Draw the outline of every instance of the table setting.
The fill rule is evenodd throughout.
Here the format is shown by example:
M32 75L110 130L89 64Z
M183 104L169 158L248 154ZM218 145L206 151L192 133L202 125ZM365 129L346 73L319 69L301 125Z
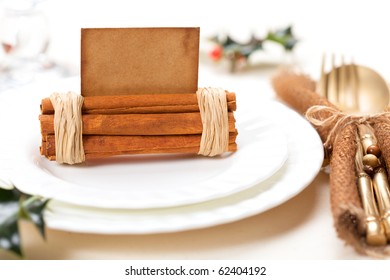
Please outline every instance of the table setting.
M14 244L8 232L1 239L15 254L0 250L0 259L18 259L20 254L29 259L303 259L365 259L388 258L388 236L387 213L390 201L386 170L388 163L387 133L388 70L374 58L364 59L363 51L350 55L348 42L337 50L341 58L333 56L330 68L323 48L334 47L329 40L318 45L319 31L302 26L309 18L294 21L294 25L275 25L260 32L248 32L250 21L230 23L230 31L218 33L213 22L192 17L173 24L167 20L149 19L150 25L133 19L129 21L117 11L120 21L112 23L107 19L84 21L69 24L66 44L78 45L79 56L56 44L58 33L53 32L53 48L43 51L53 58L53 64L32 80L3 83L0 95L0 127L2 131L0 157L0 186L6 190L14 187L13 208L20 198L19 220L11 220L16 225L18 242ZM166 29L176 32L200 26L199 54L196 58L196 80L186 92L195 93L197 88L219 86L225 91L231 128L227 133L230 142L221 154L209 156L198 154L200 137L206 132L185 132L196 127L193 119L180 129L182 119L192 114L199 118L199 108L179 112L176 103L180 98L162 96L161 101L136 110L157 106L154 112L124 111L123 101L118 102L121 113L97 113L86 108L101 96L94 96L110 79L110 73L119 72L103 65L104 72L96 74L102 64L97 55L108 56L108 49L99 49L101 35L88 42L85 34L105 30L116 32L140 30L149 36L154 36L151 32L165 30L167 26L175 26ZM84 143L85 161L80 163L58 162L57 127L47 129L46 118L56 118L57 105L49 103L53 92L66 93L70 91L84 95L81 138ZM64 6L55 6L55 1L42 1L53 28L64 30L54 18ZM119 137L127 137L135 150L109 142L116 137L115 126L120 127ZM163 42L141 47L148 50L141 63L154 59L153 49L163 46ZM137 87L138 93L126 94L141 105L150 92L140 93ZM195 143L183 149L178 147L190 141L186 134L197 134ZM113 96L101 103L104 111L117 97L115 88ZM56 58L71 58L74 67L61 65ZM132 118L142 116L160 124L154 126ZM92 119L106 117L99 131ZM91 73L86 62L90 57L95 64ZM176 61L182 60L180 74L185 74L185 61L178 57ZM383 92L383 99L376 98L371 92ZM137 45L117 43L114 48ZM165 98L171 107L161 109ZM175 120L163 121L170 114L175 116ZM116 122L128 114L129 120ZM72 3L66 8L71 11L76 4ZM239 36L244 33L248 35L244 41ZM346 68L338 67L337 60ZM45 104L51 108L46 113Z

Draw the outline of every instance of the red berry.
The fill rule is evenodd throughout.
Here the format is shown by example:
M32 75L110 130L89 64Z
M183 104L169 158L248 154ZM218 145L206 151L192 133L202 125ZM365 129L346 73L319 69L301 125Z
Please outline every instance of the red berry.
M209 54L212 60L213 59L214 61L218 61L222 56L223 50L221 46L216 46Z
M10 44L6 43L2 43L3 48L6 53L10 53L13 49L13 46Z

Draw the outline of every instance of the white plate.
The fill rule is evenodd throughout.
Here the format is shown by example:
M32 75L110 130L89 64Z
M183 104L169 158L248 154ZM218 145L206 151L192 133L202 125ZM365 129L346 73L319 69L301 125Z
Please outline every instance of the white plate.
M260 115L250 115L237 111L236 116L237 121L236 126L239 133L237 140L238 148L237 152L214 158L209 158L193 155L141 155L89 161L82 165L71 166L56 164L39 155L40 135L40 129L38 120L40 99L48 96L47 90L40 90L47 95L31 92L29 96L25 96L25 101L18 109L18 123L13 126L18 128L13 132L19 140L17 144L18 152L14 158L15 171L11 181L21 190L26 193L38 195L77 205L106 208L138 209L170 207L197 203L222 197L244 190L272 176L283 164L287 157L287 146L285 136L279 127ZM75 88L74 81L68 83L68 89ZM237 95L239 109L240 95Z
M56 229L79 232L114 234L123 234L127 233L136 234L171 232L207 227L234 221L265 211L286 201L300 192L314 179L320 169L323 158L322 143L316 132L309 123L296 113L278 102L266 102L259 106L259 118L270 117L276 124L281 126L287 137L289 156L283 167L270 178L246 190L230 196L215 200L197 204L172 208L141 210L129 210L103 209L77 206L53 200L45 213L46 220L48 227Z

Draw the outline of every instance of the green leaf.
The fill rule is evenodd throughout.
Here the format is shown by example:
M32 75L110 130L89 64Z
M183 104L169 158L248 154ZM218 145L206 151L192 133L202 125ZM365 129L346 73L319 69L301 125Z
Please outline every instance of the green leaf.
M17 190L17 189L13 187L9 188L4 188L5 186L4 187L0 187L0 205L3 203L19 201L19 199L21 196L21 192ZM1 217L1 212L0 215Z
M44 239L46 237L45 232L45 224L43 214L45 208L49 200L34 196L30 198L20 205L23 212L27 214L27 218L32 222L33 222L41 234Z
M45 226L43 214L45 208L49 200L34 196L25 195L14 187L7 186L7 188L0 188L0 248L13 252L18 255L22 256L20 233L18 223L19 219L26 219L34 223L34 224L45 239Z
M226 41L222 42L222 46L225 47L233 46L237 46L241 45L228 35L225 40Z
M19 206L19 201L21 194L19 191L14 188L12 189L6 189L0 188L0 248L11 251L15 253L20 256L22 255L21 249L19 227L18 228Z
M18 220L16 215L10 217L4 221L0 224L0 248L11 251L20 256L22 256L20 237L19 229L18 224Z
M292 26L288 26L287 28L277 30L273 32L269 32L266 39L270 41L272 41L279 44L283 46L285 50L289 51L293 50L298 41L293 35Z

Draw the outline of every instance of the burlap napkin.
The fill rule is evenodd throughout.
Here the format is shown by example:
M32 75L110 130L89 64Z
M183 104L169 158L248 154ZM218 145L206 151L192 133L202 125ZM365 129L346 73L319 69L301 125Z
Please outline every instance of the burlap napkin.
M382 257L390 255L390 246L371 246L366 243L364 232L361 226L365 218L365 214L360 200L357 183L357 175L355 169L356 141L357 125L353 123L347 125L338 131L336 137L332 138L329 145L325 146L325 153L330 157L330 186L331 208L335 228L339 237L347 243L355 248L357 252L376 257ZM282 72L275 77L272 81L273 86L277 96L284 102L302 115L305 115L308 109L316 105L323 105L335 109L339 111L339 109L325 98L316 93L315 89L316 83L306 75L289 72ZM390 166L390 142L385 140L390 134L390 126L388 122L383 122L383 118L376 121L374 120L372 125L387 166ZM324 144L328 139L329 134L332 127L331 126L314 126L319 134ZM320 118L327 118L329 113L323 112Z

